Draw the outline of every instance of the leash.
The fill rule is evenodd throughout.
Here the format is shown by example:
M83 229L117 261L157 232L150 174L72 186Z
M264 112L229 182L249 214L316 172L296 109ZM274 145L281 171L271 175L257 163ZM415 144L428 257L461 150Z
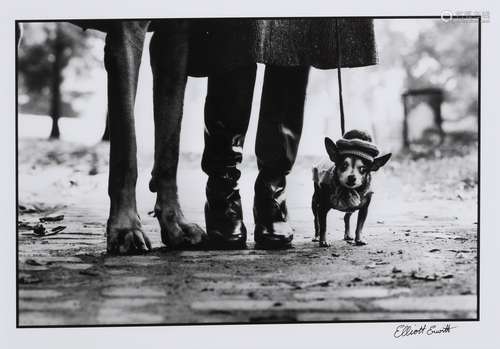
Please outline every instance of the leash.
M337 38L337 71L338 81L339 101L340 113L341 133L343 137L345 130L345 121L342 90L341 67L341 55L340 34L340 30L339 19L337 18L335 23Z

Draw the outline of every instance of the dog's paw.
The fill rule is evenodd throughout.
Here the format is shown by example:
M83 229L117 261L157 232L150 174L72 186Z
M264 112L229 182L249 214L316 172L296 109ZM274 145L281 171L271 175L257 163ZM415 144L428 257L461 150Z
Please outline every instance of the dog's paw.
M180 226L183 232L183 244L186 246L192 246L194 247L203 245L208 239L208 237L206 233L201 227L196 224L192 223L180 222Z
M312 242L318 242L319 240L319 238L318 237L314 237L312 240Z
M151 250L151 243L146 234L142 231L141 224L138 214L134 210L126 211L121 211L109 217L106 229L107 252L113 254L140 254Z
M319 247L323 247L325 248L330 247L330 244L326 241L320 241L319 243Z
M155 207L155 214L158 219L161 229L161 237L162 241L168 248L175 249L195 249L203 247L207 240L207 234L202 228L195 224L186 222L180 210L161 210Z
M348 235L344 235L344 240L347 241L352 241L353 239L354 238Z
M368 244L364 241L362 240L356 240L355 243L356 246L363 246Z
M108 228L107 235L107 252L111 254L140 254L148 252L152 248L150 240L144 232L140 228L130 229L120 229Z

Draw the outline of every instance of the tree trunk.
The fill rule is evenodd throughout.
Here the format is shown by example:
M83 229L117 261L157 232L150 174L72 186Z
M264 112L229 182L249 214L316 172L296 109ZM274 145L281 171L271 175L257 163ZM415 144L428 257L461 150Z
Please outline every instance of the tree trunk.
M60 38L61 32L60 23L56 23L56 33L53 44L53 48L54 58L52 70L51 99L51 106L50 115L52 119L52 127L49 139L60 139L60 133L58 123L60 116L61 110L61 95L62 73L62 57L64 48L61 42Z
M109 127L109 112L107 112L106 117L105 129L102 137L102 141L108 141L110 140Z

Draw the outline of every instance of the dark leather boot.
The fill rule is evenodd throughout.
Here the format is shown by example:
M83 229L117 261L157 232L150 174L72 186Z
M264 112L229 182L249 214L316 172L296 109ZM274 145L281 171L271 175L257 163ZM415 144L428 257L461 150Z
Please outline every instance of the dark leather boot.
M308 67L278 67L267 64L265 73L256 143L256 151L259 173L255 185L254 216L256 226L254 236L256 248L277 249L290 247L293 237L293 231L287 221L288 216L285 198L286 175L291 171L296 158L302 130L304 105L309 69Z
M286 180L284 176L275 176L271 177L267 176L262 172L260 172L255 184L254 216L255 222L255 226L254 239L256 243L256 248L267 249L279 249L291 247L293 236L293 230L287 221L288 215L285 198L285 192Z
M241 201L239 191L236 186L237 182L222 178L210 177L208 181L206 190L207 200L205 207L206 228L209 239L209 247L215 249L242 249L246 248L247 231L243 221Z
M246 229L243 223L241 202L238 187L238 183L241 173L238 167L242 160L242 151L250 116L256 70L256 65L252 64L223 73L210 75L208 79L207 96L205 106L205 147L202 160L202 169L209 177L206 190L207 200L205 208L206 227L209 240L209 246L213 249L242 249L246 247Z

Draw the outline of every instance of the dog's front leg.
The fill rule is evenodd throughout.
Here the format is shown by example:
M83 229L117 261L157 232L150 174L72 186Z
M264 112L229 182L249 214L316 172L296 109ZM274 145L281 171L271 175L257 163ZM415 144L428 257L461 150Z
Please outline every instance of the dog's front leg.
M349 212L344 215L345 231L344 236L344 240L348 241L352 241L353 239L351 235L350 234L350 219L352 214L353 213Z
M110 199L110 213L107 225L107 250L111 253L129 253L144 252L151 248L149 240L142 230L139 216L137 211L135 189L137 178L136 143L134 124L134 107L139 69L143 45L148 24L148 21L111 21L108 27L105 45L104 61L108 76L108 102L110 137L110 162L108 191Z
M150 55L153 74L155 137L155 153L150 190L157 193L155 212L160 224L162 242L170 248L186 248L193 247L202 243L206 235L204 231L197 225L186 221L179 204L177 190L177 171L179 156L179 145L184 96L187 79L187 68L189 41L188 22L184 20L166 20L155 24L155 30L150 45Z
M360 246L362 245L366 245L366 242L362 240L362 233L363 227L367 217L369 205L371 200L369 197L365 205L359 209L357 223L355 235L355 244Z
M328 209L323 208L319 208L317 212L318 221L319 225L319 233L320 237L319 246L322 247L328 247L330 246L326 240L326 227L327 219Z

